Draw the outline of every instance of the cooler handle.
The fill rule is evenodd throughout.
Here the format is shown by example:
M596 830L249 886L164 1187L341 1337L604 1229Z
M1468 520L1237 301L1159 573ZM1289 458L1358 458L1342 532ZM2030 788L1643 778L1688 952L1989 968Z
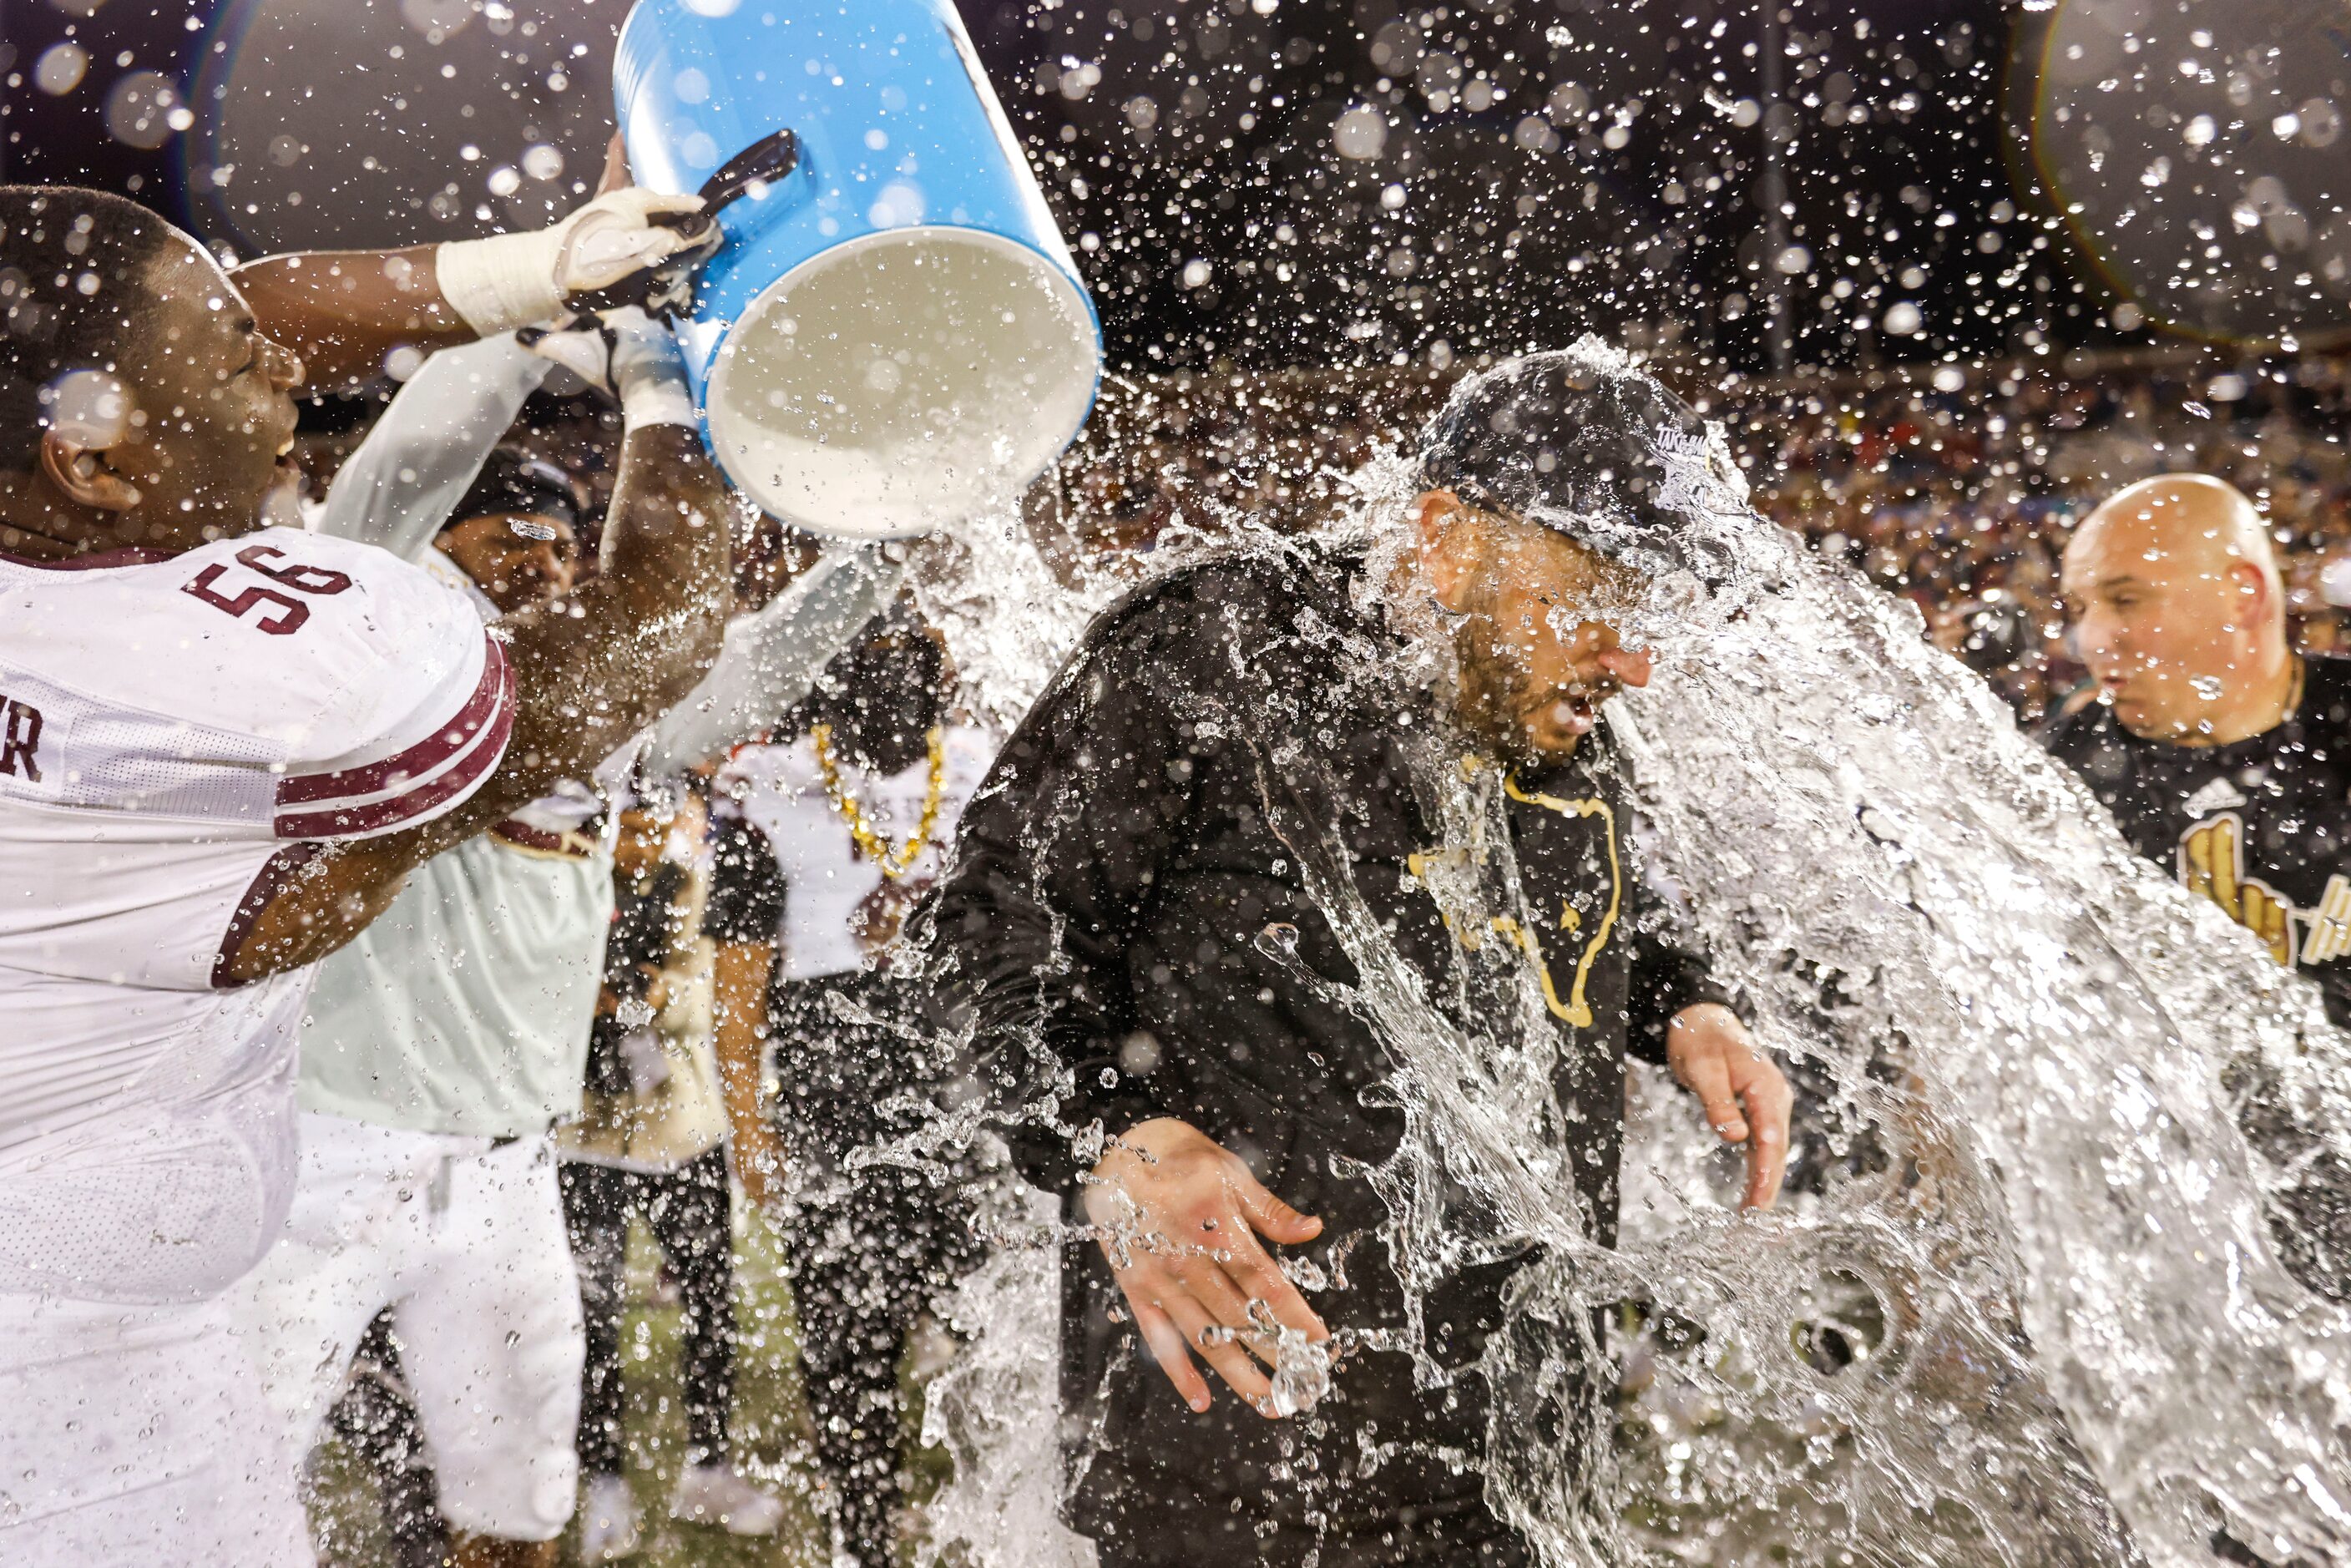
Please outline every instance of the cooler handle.
M643 301L649 312L658 315L665 312L682 318L692 313L696 274L716 246L716 217L720 211L748 193L754 185L774 183L799 169L801 160L800 142L793 131L783 127L740 151L710 176L696 193L705 204L701 211L656 221L671 223L698 238L710 235L710 247L679 258L656 271Z
M778 182L794 172L800 163L800 145L794 131L784 127L745 148L714 172L697 193L705 204L704 215L710 216L750 192L752 185Z

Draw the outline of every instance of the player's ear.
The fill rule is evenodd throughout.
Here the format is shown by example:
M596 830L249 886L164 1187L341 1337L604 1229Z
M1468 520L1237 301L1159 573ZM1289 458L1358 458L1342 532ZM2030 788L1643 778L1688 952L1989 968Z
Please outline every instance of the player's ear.
M110 462L110 448L82 446L51 428L44 431L37 455L42 475L61 495L76 505L99 510L121 512L137 506L141 497L139 489L115 471Z
M2271 579L2251 561L2239 560L2230 563L2229 571L2237 593L2237 602L2242 609L2244 625L2257 626L2265 619L2279 591Z
M1419 495L1409 512L1419 562L1438 601L1450 608L1458 608L1472 566L1467 548L1469 513L1458 496L1448 490L1431 490Z

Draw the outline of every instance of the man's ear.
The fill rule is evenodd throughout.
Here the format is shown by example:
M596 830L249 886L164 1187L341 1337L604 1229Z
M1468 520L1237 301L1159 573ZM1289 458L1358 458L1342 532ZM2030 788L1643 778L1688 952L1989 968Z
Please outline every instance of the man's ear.
M1433 490L1422 493L1413 504L1411 517L1419 563L1439 601L1450 609L1458 609L1470 568L1462 550L1468 511L1458 496L1448 490Z
M2282 582L2274 589L2270 579L2253 562L2240 559L2231 563L2227 571L2239 596L2231 619L2245 628L2261 626L2270 616L2282 611Z
M51 429L44 431L39 448L39 471L60 494L75 505L98 510L121 512L136 507L141 498L140 490L113 470L108 449L82 447Z

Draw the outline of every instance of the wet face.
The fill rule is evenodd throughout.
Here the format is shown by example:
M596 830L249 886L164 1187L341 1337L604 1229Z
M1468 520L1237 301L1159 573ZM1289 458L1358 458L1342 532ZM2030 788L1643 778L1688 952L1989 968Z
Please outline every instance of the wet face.
M2260 569L2231 549L2228 521L2212 497L2179 488L2137 487L2095 513L2066 550L2064 582L2077 648L2126 729L2143 737L2187 742L2224 733L2273 659L2270 644L2283 644L2282 609Z
M1554 531L1534 524L1468 509L1447 496L1440 504L1453 512L1423 531L1423 564L1442 604L1459 616L1454 634L1462 677L1458 717L1469 731L1510 762L1557 759L1571 756L1597 720L1599 706L1624 688L1645 686L1650 674L1650 654L1625 647L1607 607L1633 603L1643 585L1640 576Z
M148 275L154 299L120 365L135 410L126 438L102 454L105 464L138 492L138 502L124 516L150 543L183 546L248 531L262 523L273 491L290 493L299 476L288 461L298 415L290 391L302 381L299 359L262 334L251 309L208 255L174 248L155 263Z
M549 515L500 513L470 518L444 531L437 540L439 547L503 613L512 613L566 596L574 583L577 565L576 538L569 522Z

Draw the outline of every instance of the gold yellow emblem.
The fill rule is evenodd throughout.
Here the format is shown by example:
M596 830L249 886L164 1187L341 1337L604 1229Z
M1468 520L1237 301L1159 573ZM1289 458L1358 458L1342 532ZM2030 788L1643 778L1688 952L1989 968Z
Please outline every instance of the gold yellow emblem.
M2277 963L2291 967L2295 958L2293 904L2259 879L2244 875L2243 823L2236 812L2228 811L2195 825L2181 838L2179 853L2179 879L2189 891L2210 900L2263 942Z

